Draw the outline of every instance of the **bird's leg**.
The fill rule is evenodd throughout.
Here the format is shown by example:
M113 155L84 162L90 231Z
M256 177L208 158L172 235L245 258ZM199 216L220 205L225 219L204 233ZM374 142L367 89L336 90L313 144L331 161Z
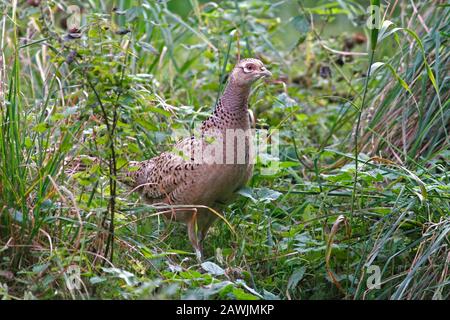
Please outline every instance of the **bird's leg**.
M215 219L208 219L201 227L198 234L199 245L203 253L203 242L214 220Z
M202 211L203 217L199 226L198 238L200 247L202 252L203 252L203 242L211 226L216 219L218 217L214 215L207 211L204 211L203 213ZM215 208L214 209L215 211L219 211L221 209Z
M197 209L194 208L194 212L191 219L187 224L188 232L189 239L196 253L197 258L199 262L201 262L203 258L202 245L201 247L197 230Z

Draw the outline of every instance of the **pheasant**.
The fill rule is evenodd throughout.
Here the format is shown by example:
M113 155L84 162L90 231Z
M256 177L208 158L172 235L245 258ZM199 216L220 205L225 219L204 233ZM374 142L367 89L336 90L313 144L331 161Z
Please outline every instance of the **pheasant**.
M251 177L253 169L251 154L252 142L250 113L248 107L248 100L252 84L261 78L271 76L271 72L266 68L260 60L251 58L239 61L230 74L228 83L211 116L202 122L199 137L191 136L176 143L173 149L148 160L139 162L131 161L127 171L121 174L120 180L141 194L146 202L152 205L164 205L159 210L168 219L187 224L187 228L189 239L200 262L203 255L203 241L210 227L217 217L221 206L231 200L235 192L246 184ZM244 135L244 144L234 143L235 138L239 140Z

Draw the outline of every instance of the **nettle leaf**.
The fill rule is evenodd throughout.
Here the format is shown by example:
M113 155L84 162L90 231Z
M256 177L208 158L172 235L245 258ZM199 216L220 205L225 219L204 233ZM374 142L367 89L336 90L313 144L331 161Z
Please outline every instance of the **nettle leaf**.
M334 175L326 175L322 174L321 176L325 179L332 182L337 182L346 183L353 182L353 177L350 173L346 172L344 172Z
M247 187L240 189L238 192L239 194L252 200L253 202L258 203L258 202L263 203L270 203L270 202L278 199L282 194L283 193L267 188L255 188L253 189Z
M283 92L276 97L275 100L273 107L277 109L281 109L288 108L296 106L298 106L298 102L294 99L290 97L289 96L288 94Z
M42 285L45 287L49 286L51 283L55 281L55 277L52 275L48 275L44 277L42 281Z
M43 122L41 123L40 123L33 128L34 131L39 133L43 133L44 132L50 128L50 125L48 123L44 122Z
M303 278L306 271L306 267L302 267L298 269L289 277L288 284L287 286L288 290L295 288L298 284Z
M117 161L117 165L116 163L117 168L121 168L125 166L128 162L128 160L123 158L118 158Z
M282 193L268 188L262 188L258 190L257 189L257 194L259 201L266 203L276 200L282 195Z
M53 114L50 118L50 120L56 122L60 120L64 119L65 116L61 113L57 113Z
M375 170L371 170L369 171L360 173L360 178L365 181L369 183L370 182L379 182L383 181L383 175Z
M19 211L12 208L10 209L9 210L10 216L16 221L21 223L22 221L23 223L23 216L22 212Z
M248 187L244 187L244 188L239 189L237 193L245 197L250 199L255 202L257 202L257 201L254 197L254 195L252 189Z
M174 273L179 272L181 272L183 270L181 266L180 265L168 263L168 267L170 271Z
M300 165L299 162L289 161L283 161L281 162L280 163L280 167L283 168L287 168L296 167Z
M305 203L303 210L303 214L302 212L301 217L306 221L312 219L314 216L313 211L314 207L310 204L309 203Z
M165 110L161 108L153 107L152 108L151 106L146 108L146 111L157 113L162 115L166 117L171 117L171 113L170 112Z
M33 144L31 139L28 137L26 137L24 143L25 147L27 148L31 148Z
M224 282L213 283L210 285L205 286L199 289L205 297L206 298L208 298L219 293L224 296L231 292L233 287L233 283L230 281L222 281Z
M144 128L149 131L158 131L158 127L151 123L142 119L136 119L135 121Z
M126 284L130 286L134 286L138 284L138 282L134 274L125 270L124 270L117 268L104 268L106 267L102 268L104 272L110 273L116 277L123 279L126 283Z
M42 273L44 271L49 267L50 263L47 263L43 264L36 265L32 268L32 272L38 274Z
M262 296L254 289L248 286L245 281L241 279L237 279L235 283L242 286L252 294L255 298L255 299L262 298Z
M65 117L76 114L77 113L79 108L78 106L73 106L75 107L66 107L63 113L63 114Z
M97 284L103 282L107 280L105 277L94 276L89 279L90 283L94 285L95 284Z
M212 262L207 261L201 264L201 265L203 269L207 272L212 275L221 275L225 274L225 272L223 268Z
M232 293L233 296L238 300L259 300L259 297L256 296L246 292L243 289L239 288L233 288Z
M280 300L280 297L264 289L263 292L263 298L266 300Z
M298 33L299 34L299 38L297 42L297 46L298 45L304 42L306 38L309 31L310 26L308 22L303 15L298 15L293 18L290 22Z
M200 272L193 270L190 270L186 271L180 272L180 276L185 279L199 279L203 278L202 274Z

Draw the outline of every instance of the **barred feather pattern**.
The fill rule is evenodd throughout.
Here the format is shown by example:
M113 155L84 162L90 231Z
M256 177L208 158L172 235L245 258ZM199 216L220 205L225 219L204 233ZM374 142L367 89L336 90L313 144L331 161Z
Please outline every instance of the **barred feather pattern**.
M200 130L200 137L189 137L178 142L170 152L165 152L149 160L138 162L130 162L128 171L122 177L122 181L142 194L145 200L150 204L165 203L171 205L198 205L214 207L221 203L225 203L231 199L234 192L245 184L251 176L253 167L249 160L249 150L250 140L246 140L246 162L242 164L207 164L200 161L194 161L194 150L204 150L211 143L206 141L211 138L216 139L222 139L227 129L241 129L245 131L250 129L250 122L247 105L249 88L238 88L230 83L219 100L212 115L202 123ZM177 214L176 220L185 220L182 214Z
M215 216L208 213L205 207L218 208L223 204L230 201L237 190L246 184L251 177L253 169L253 165L251 149L252 145L251 122L248 107L248 101L251 85L258 77L254 77L248 72L246 63L252 63L254 68L260 68L260 71L266 70L261 61L254 59L244 59L233 70L230 76L228 84L216 105L212 115L203 122L200 128L199 135L186 138L178 142L171 151L165 152L149 160L138 162L131 162L127 170L118 178L140 193L149 204L183 205L202 206L197 212L201 213L197 220L205 234ZM245 134L245 161L225 163L226 147L226 134L230 130L239 130ZM174 213L169 210L164 214L169 218L188 223L192 217L192 210L181 210ZM211 145L219 147L205 158L204 153L198 161L196 150L212 149ZM222 162L209 161L219 154L222 147ZM235 161L238 157L236 144L233 149Z

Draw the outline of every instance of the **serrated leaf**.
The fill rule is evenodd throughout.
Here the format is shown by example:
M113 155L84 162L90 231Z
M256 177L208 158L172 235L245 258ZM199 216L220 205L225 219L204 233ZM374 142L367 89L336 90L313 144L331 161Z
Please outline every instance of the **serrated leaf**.
M238 193L239 194L250 199L255 202L269 203L270 202L278 199L282 194L283 193L267 188L255 188L253 189L246 187L239 190Z
M223 268L212 262L207 261L207 262L202 263L201 265L204 270L210 274L215 275L221 275L225 274L225 272Z
M44 132L49 128L49 124L44 122L40 123L33 128L34 131L39 133L43 133Z
M237 300L257 300L260 298L256 296L246 292L243 289L239 288L233 288L232 293Z
M288 281L287 288L289 290L290 290L296 287L298 284L303 278L306 271L306 268L304 267L300 267L302 268L297 269L290 277Z
M95 284L103 282L107 280L105 277L93 276L95 277L91 277L89 280L91 284Z
M35 265L32 269L33 273L34 273L38 274L43 272L44 271L48 268L50 264L48 263L44 263L46 264Z
M123 279L126 283L127 285L132 286L136 285L137 283L137 279L136 281L135 275L128 271L117 268L106 268L104 267L102 268L104 272L112 274L117 277Z

